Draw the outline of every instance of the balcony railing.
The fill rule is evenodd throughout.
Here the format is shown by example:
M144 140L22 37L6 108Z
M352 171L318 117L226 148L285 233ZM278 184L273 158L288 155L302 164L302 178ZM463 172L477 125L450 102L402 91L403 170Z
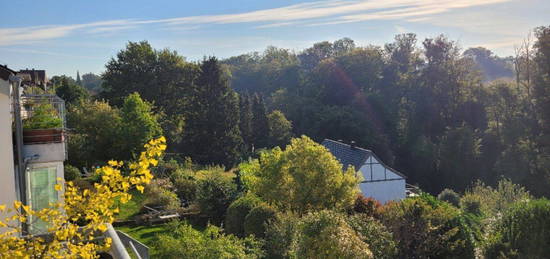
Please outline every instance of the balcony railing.
M21 95L21 102L22 106L21 113L21 118L23 122L23 136L24 144L34 144L57 143L64 142L65 136L66 121L65 118L65 104L63 100L56 95L48 94L44 94L42 95Z
M115 259L131 259L127 251L129 250L139 259L149 259L149 248L145 245L124 233L119 231L115 231L111 224L108 224L108 229L104 236L109 237L113 240L112 241L110 253Z

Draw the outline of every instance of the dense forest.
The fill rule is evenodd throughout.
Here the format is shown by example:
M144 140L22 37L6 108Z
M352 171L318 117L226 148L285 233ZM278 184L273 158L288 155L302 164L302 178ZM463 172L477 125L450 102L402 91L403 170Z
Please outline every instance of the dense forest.
M353 40L346 38L331 42L320 42L300 52L271 47L260 53L250 53L221 60L209 56L198 62L189 62L175 51L154 49L147 41L131 42L107 63L103 75L85 74L74 79L63 75L52 78L55 93L65 100L67 107L69 159L65 168L65 177L84 189L104 179L101 168L81 179L79 169L96 167L111 159L127 161L136 160L148 140L164 135L168 141L168 151L153 170L154 178L140 193L134 190L135 203L121 207L117 218L136 222L125 231L160 231L147 241L158 258L540 258L548 253L550 202L543 197L550 197L550 26L534 29L535 41L523 43L512 57L499 57L481 46L462 51L456 42L442 36L419 41L414 34L402 34L383 46L356 46ZM360 180L351 168L344 170L334 156L318 143L326 138L351 142L374 151L382 160L405 174L408 182L421 187L416 196L383 204L359 194L356 186ZM145 206L161 206L164 210L181 212L185 219L147 227L148 214L141 213Z
M372 150L388 164L407 175L408 181L431 193L437 193L447 187L461 192L476 179L492 185L503 177L526 186L534 195L550 195L549 148L550 97L548 28L542 27L535 30L536 41L523 43L514 57L501 58L481 47L461 51L457 43L443 36L425 39L420 42L414 34L397 35L394 41L383 46L356 46L353 40L346 38L332 42L320 42L307 49L297 52L270 46L262 53L254 52L221 60L211 57L199 62L187 62L183 56L168 49L154 50L148 42L131 42L108 63L102 78L85 73L81 84L93 91L96 101L86 104L115 110L123 107L126 96L136 92L145 100L154 118L170 141L169 150L203 164L222 164L229 168L246 159L260 149L286 145L291 136L306 135L319 142L325 138L355 141L358 145ZM79 165L91 165L105 157L75 155ZM112 141L99 141L106 145L118 141L111 136ZM91 113L102 111L88 106ZM69 125L77 129L83 125Z

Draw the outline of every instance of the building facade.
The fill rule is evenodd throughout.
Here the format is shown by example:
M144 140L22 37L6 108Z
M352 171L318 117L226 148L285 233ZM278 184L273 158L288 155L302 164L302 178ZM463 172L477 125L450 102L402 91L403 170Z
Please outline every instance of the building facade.
M58 96L46 94L38 95L25 95L23 80L16 72L4 66L0 66L0 158L2 162L0 166L0 204L4 204L10 207L16 200L28 205L34 210L38 210L48 207L50 202L56 202L62 199L62 194L55 190L54 186L58 183L58 178L64 179L64 170L63 163L66 159L65 116L64 103ZM46 227L39 223L32 226L23 226L30 233L38 233Z
M358 147L353 144L346 144L340 141L325 139L322 143L335 157L342 165L344 169L351 165L361 175L361 181L359 185L359 189L365 197L371 197L382 203L394 200L400 200L406 198L406 176L394 169L384 164L372 151Z

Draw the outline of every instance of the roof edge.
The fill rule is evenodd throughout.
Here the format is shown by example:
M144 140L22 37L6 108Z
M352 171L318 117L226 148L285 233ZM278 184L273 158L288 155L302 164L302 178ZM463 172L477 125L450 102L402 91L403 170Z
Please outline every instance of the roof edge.
M373 151L359 147L355 146L354 148L362 150L368 152L369 154L370 155L376 158L380 163L382 165L393 172L407 180L407 176L395 169L389 166L380 159ZM346 146L351 148L352 147L348 144L342 142L329 139L325 138L321 144L326 141L327 141L335 143ZM363 163L362 161L363 165L368 158L367 156L363 161ZM356 168L356 170L359 170L361 168Z

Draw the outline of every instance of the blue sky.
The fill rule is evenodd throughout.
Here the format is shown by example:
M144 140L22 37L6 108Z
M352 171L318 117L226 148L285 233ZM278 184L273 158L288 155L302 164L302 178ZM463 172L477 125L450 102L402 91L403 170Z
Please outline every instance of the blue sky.
M315 42L350 37L360 45L381 45L392 40L395 34L406 32L414 32L422 39L443 33L460 44L464 48L475 46L485 46L500 55L511 55L533 27L550 24L550 0L332 0L310 1L269 0L165 1L159 0L141 1L104 0L87 1L43 0L39 1L11 1L2 5L3 12L0 18L0 63L15 69L30 68L45 69L49 75L64 74L75 76L76 71L102 73L105 63L130 41L148 40L155 48L171 48L191 60L200 60L203 56L214 55L223 58L253 51L262 51L267 46L272 45L298 51L311 45Z

